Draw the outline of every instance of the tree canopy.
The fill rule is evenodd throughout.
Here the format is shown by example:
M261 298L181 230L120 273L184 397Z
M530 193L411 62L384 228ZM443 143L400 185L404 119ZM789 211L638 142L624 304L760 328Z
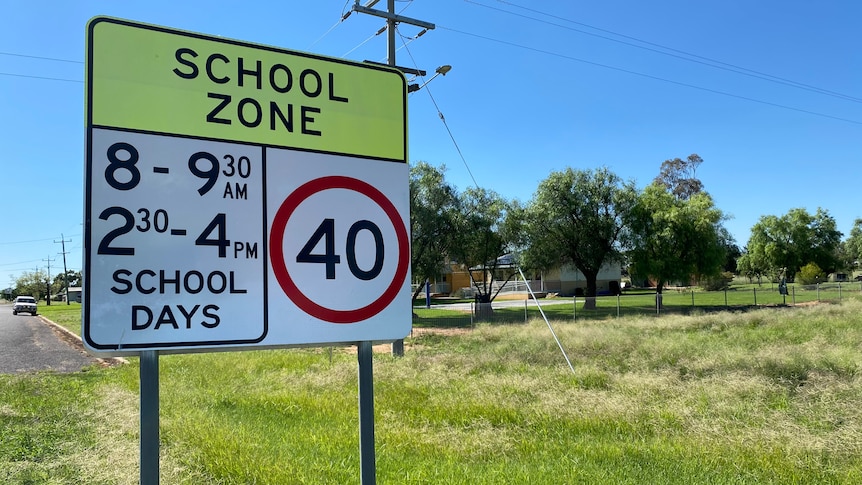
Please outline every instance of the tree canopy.
M762 216L752 228L751 235L747 245L747 263L754 273L774 276L783 270L788 275L796 275L801 267L809 263L814 263L826 273L834 272L840 264L838 251L842 234L837 230L835 221L828 212L819 207L813 216L803 208L794 208L781 217L772 215Z
M410 167L410 192L411 254L412 274L414 281L420 283L440 275L443 270L458 232L457 227L459 201L457 191L445 179L445 167L434 167L424 162L419 162ZM412 297L415 298L421 290L421 284Z
M493 190L470 187L461 194L456 225L457 238L451 250L451 255L468 270L480 302L487 303L494 299L493 284L498 277L497 270L501 265L500 258L516 249L516 243L520 240L522 213L520 205L513 201L509 201ZM482 275L482 279L473 278L471 268ZM516 271L508 268L506 279L512 278Z
M68 270L64 273L60 273L55 276L51 285L53 295L54 294L65 292L66 286L66 280L68 277L68 287L78 287L82 286L82 275L81 271Z
M605 263L622 261L622 248L621 243L626 227L626 221L637 200L637 192L633 181L626 182L606 168L591 170L568 169L552 173L540 184L534 197L528 206L526 220L527 247L524 253L524 265L535 269L547 269L569 263L576 267L586 278L586 297L594 297L597 293L597 275Z
M844 262L845 266L850 267L858 266L859 262L862 261L862 219L856 218L854 222L853 226L847 239L842 244L842 254L844 258Z
M501 266L501 257L514 251L521 238L521 215L523 211L517 202L508 200L493 190L470 188L460 193L445 180L445 167L434 167L424 162L417 162L410 169L411 218L411 260L414 282L420 283L443 273L445 265L449 263L459 264L470 276L472 286L478 295L480 302L490 302L493 298L494 281L500 276L498 270ZM517 271L507 265L507 273L502 277L509 278ZM414 294L414 299L422 289L418 288ZM483 275L474 278L474 273Z
M665 160L661 166L659 175L654 179L654 183L658 184L669 190L676 197L682 199L689 199L694 195L703 191L703 184L696 176L696 170L703 163L703 159L697 154L691 154L684 160L677 158Z
M27 295L35 297L38 300L43 298L47 295L49 282L47 273L40 269L33 272L25 272L15 280L14 295Z
M677 197L662 185L654 183L646 187L639 197L631 216L632 248L629 255L634 275L653 278L659 294L668 282L683 282L687 284L694 278L713 276L719 273L725 258L725 245L722 239L721 222L724 216L707 193L699 192L686 199Z

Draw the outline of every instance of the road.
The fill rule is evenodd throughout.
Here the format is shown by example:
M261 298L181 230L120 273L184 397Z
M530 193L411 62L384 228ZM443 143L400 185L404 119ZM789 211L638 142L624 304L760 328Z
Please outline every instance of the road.
M87 355L80 349L67 342L60 334L38 316L22 314L14 316L10 305L0 305L0 373L7 374L40 371L76 372L87 366L97 362L96 358Z

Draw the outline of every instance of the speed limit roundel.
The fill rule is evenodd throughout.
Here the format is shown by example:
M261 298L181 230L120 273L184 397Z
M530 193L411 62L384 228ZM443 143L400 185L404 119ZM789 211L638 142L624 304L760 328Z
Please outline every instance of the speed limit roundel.
M280 206L273 218L269 242L272 271L283 291L293 303L308 315L330 323L346 324L357 323L377 315L391 303L401 290L408 273L410 260L409 237L401 216L395 206L381 191L364 181L346 176L325 176L308 181L290 193ZM302 234L298 249L289 254L284 251L286 234L294 234L292 218L303 203L313 197L320 197L327 191L348 191L354 196L369 200L375 208L385 214L385 222L391 227L381 228L378 221L355 217L346 222L323 216L296 232ZM337 290L348 293L352 285L372 285L380 290L361 306L354 308L334 308L331 304L317 300L305 286L309 284L306 277L297 277L291 268L304 263L316 263L317 279L344 281ZM396 259L393 271L384 271L384 261L394 252ZM394 243L396 251L388 250ZM394 233L394 242L389 235Z

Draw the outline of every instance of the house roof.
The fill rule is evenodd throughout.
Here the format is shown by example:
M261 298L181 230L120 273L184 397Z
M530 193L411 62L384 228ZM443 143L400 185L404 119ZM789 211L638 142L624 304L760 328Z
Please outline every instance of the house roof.
M513 253L509 253L496 258L496 268L499 269L515 268L519 266ZM487 264L485 265L480 265L470 268L471 271L476 270L481 270L488 266Z

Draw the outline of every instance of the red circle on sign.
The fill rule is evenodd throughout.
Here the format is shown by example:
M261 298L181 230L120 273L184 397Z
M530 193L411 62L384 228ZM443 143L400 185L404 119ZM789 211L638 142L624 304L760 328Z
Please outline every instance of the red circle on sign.
M270 236L270 256L273 272L285 294L302 310L314 317L328 322L342 324L355 323L369 318L377 314L393 301L400 290L408 271L410 258L408 233L398 211L389 199L381 192L366 182L353 178L341 176L328 176L312 180L300 186L285 199L274 216ZM364 195L380 206L389 218L395 230L398 246L398 259L393 280L378 298L366 306L351 310L338 310L327 308L313 301L302 292L290 276L284 259L283 242L287 222L299 205L310 196L327 189L345 189L354 191Z

